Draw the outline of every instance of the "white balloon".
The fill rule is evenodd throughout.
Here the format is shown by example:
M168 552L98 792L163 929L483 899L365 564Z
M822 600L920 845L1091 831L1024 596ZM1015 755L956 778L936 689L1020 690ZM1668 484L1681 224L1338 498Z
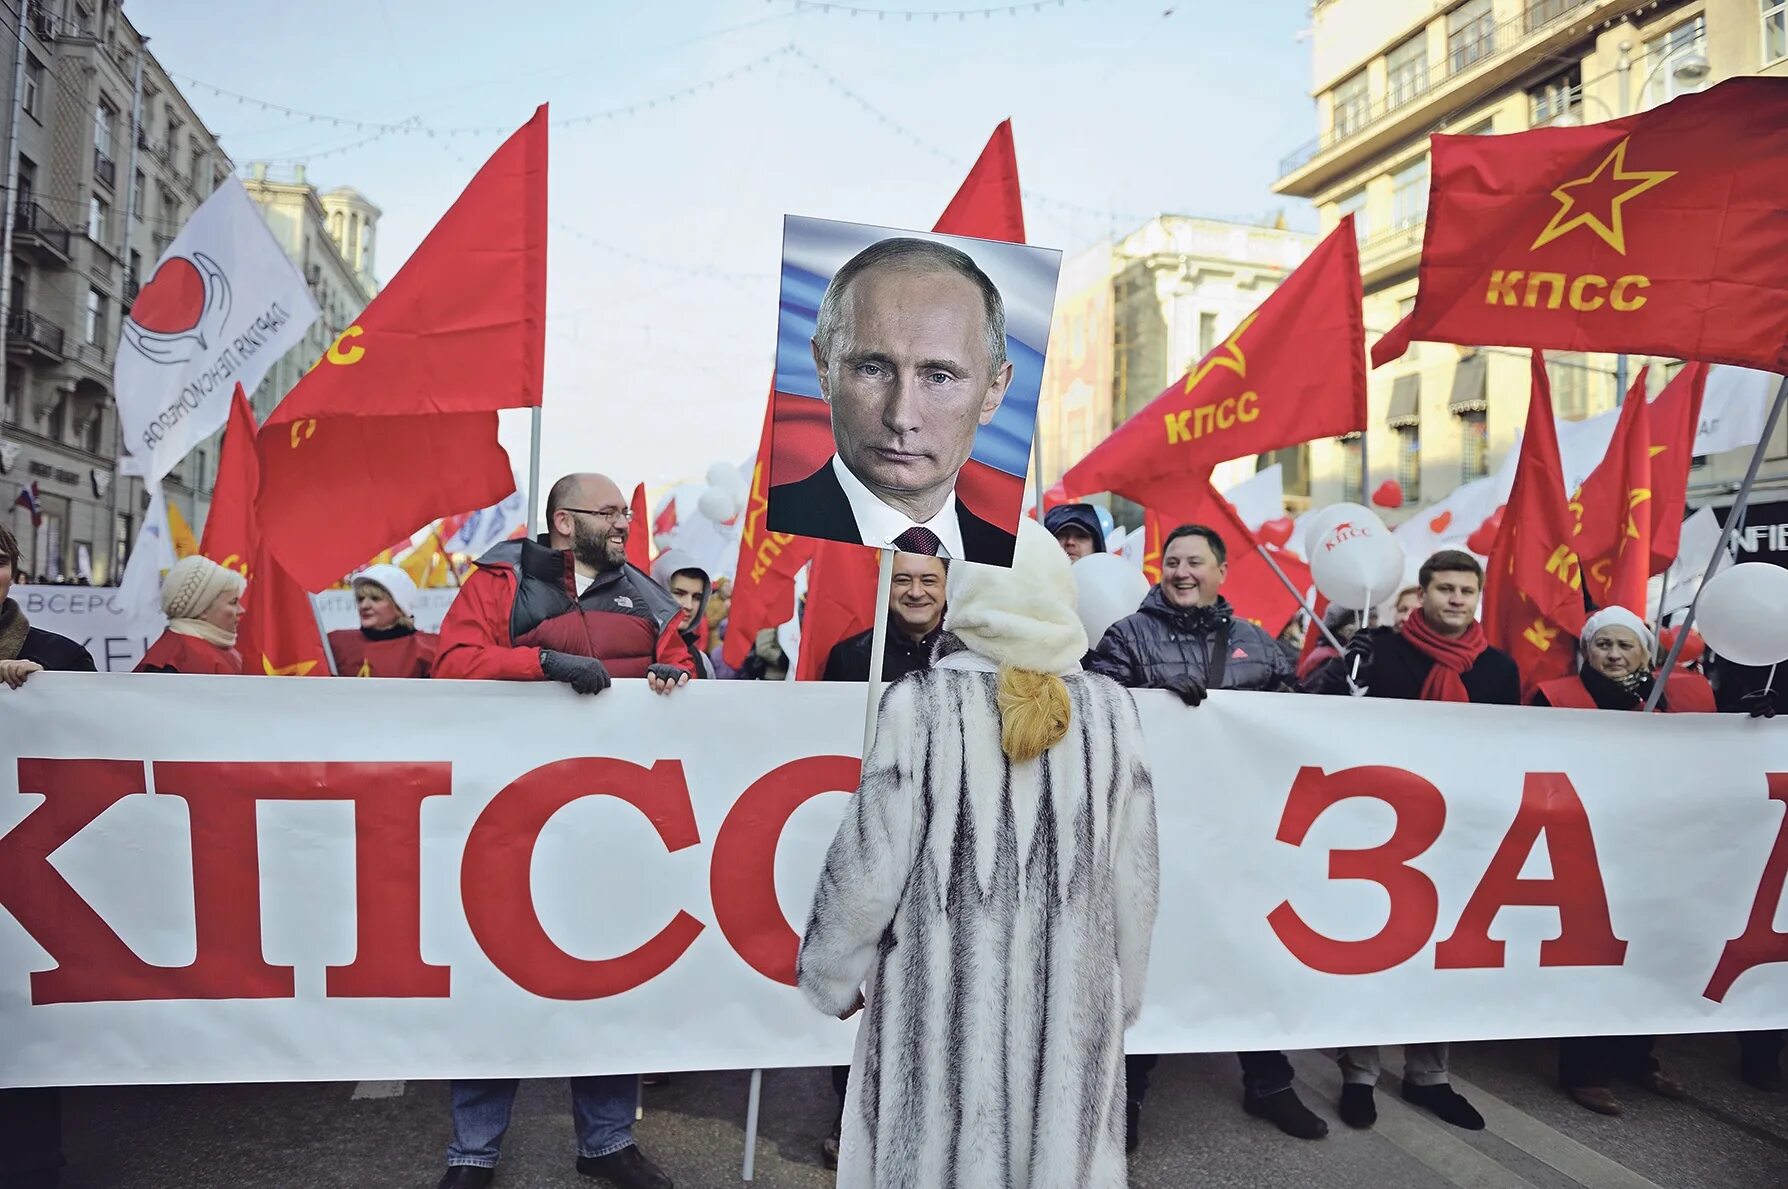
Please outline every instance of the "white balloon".
M1076 561L1072 568L1078 594L1077 610L1087 634L1089 646L1095 646L1109 628L1117 621L1137 611L1150 589L1150 584L1140 570L1115 554L1093 553Z
M1402 585L1405 560L1401 545L1375 514L1356 505L1351 507L1356 513L1333 519L1324 532L1309 537L1311 576L1317 588L1331 603L1352 609L1366 609L1391 597Z
M748 488L748 483L736 465L722 461L711 464L706 473L706 483L738 497L743 497Z
M1383 522L1373 510L1361 504L1343 502L1326 506L1308 514L1302 546L1304 559L1309 560L1313 558L1317 542L1335 525L1343 521L1357 521L1362 520L1378 523L1381 527Z
M1702 590L1694 622L1713 651L1741 665L1764 667L1788 661L1788 569L1764 562L1749 562L1736 565L1716 575Z
M723 523L736 516L739 509L738 501L731 493L719 486L710 486L701 493L697 507L701 515L717 523Z

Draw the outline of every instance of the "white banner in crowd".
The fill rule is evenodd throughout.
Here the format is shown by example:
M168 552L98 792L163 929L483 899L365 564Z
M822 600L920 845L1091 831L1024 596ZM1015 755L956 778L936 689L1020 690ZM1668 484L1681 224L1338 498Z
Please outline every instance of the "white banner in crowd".
M87 649L101 672L130 672L165 628L166 620L159 610L159 595L154 596L147 607L130 599L131 587L98 587L14 585L10 594L33 626L68 637ZM351 590L329 590L313 597L324 632L358 627L358 612ZM437 632L458 588L428 588L417 591L414 617L419 631Z
M699 683L664 699L629 681L592 700L552 685L48 674L0 701L0 1085L528 1076L817 1065L846 1061L855 1025L822 1017L788 982L815 878L857 768L862 689L786 683ZM1144 1016L1127 1040L1134 1052L1229 1051L1429 1040L1757 1029L1788 1025L1788 934L1777 932L1788 859L1783 726L1736 716L1661 716L1220 693L1195 711L1160 692L1139 694L1157 782L1163 883Z
M250 393L285 352L298 345L320 313L304 277L278 244L240 180L230 176L200 205L157 263L153 276L142 286L121 326L113 378L125 449L148 481L162 478L200 441L224 426L236 383Z

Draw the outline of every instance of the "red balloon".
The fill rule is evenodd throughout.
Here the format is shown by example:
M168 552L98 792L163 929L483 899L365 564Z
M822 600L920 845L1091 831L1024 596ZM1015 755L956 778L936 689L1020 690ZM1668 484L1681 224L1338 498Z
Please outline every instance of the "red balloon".
M1264 522L1255 535L1264 544L1276 547L1284 547L1290 539L1294 529L1294 520L1289 517L1281 517Z
M1502 521L1506 506L1501 506L1476 530L1467 538L1466 547L1472 552L1481 556L1489 556L1491 552Z
M1387 479L1376 488L1372 496L1372 502L1377 505L1389 509L1400 508L1404 500L1404 495L1400 483L1394 479Z

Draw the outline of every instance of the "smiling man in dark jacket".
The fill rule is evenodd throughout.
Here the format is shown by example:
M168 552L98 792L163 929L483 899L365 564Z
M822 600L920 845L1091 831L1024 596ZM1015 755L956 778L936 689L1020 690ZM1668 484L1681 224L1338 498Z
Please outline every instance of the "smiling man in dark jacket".
M1274 639L1254 623L1237 617L1219 590L1227 574L1227 550L1221 535L1204 525L1183 525L1173 530L1163 543L1161 581L1144 599L1141 609L1111 626L1089 655L1087 667L1128 687L1171 689L1189 706L1198 706L1209 689L1280 691L1293 687L1293 665ZM1269 1120L1287 1134L1314 1140L1327 1134L1327 1125L1303 1104L1292 1087L1293 1070L1287 1058L1280 1052L1238 1053L1243 1073L1245 1111ZM1133 1054L1127 1058L1127 1124L1130 1149L1137 1145L1141 1106L1156 1057Z

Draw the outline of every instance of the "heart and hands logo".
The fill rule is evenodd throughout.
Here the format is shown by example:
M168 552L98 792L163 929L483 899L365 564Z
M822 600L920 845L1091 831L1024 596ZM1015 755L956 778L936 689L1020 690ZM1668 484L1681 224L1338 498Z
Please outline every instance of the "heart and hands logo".
M205 349L227 321L231 307L231 290L227 276L211 257L196 251L190 257L176 256L163 260L152 279L140 290L123 325L122 338L154 364L183 364Z

